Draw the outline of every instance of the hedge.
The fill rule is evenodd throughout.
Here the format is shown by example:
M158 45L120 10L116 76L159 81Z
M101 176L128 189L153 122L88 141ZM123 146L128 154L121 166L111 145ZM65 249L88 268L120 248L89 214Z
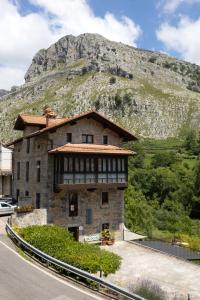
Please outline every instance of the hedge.
M87 244L75 241L70 233L65 229L58 226L52 225L34 225L24 228L20 228L18 231L22 238L35 247L49 255L83 270L93 273L97 273L98 271L102 271L105 277L106 276L111 273L115 273L119 269L121 262L121 257L113 253L100 249L98 245Z

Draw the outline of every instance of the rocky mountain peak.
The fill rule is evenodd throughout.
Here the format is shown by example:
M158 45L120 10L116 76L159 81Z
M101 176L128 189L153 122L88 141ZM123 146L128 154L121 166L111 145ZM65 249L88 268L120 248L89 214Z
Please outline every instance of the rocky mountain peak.
M11 129L17 114L24 113L41 114L45 105L50 106L62 117L68 117L81 112L96 109L139 136L154 137L160 138L178 135L180 131L186 127L200 128L200 67L177 59L161 53L139 49L120 43L110 41L99 35L86 33L76 37L71 35L65 36L47 49L42 49L34 56L31 64L25 76L26 83L21 86L12 88L9 94L1 97L0 131L2 140L7 141L10 135L15 135Z

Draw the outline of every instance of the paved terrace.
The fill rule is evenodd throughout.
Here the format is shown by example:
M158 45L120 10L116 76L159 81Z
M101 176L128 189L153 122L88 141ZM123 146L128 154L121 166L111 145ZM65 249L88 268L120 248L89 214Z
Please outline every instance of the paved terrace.
M143 280L147 280L162 287L168 294L168 299L173 300L176 295L175 299L184 300L200 300L200 266L191 264L192 263L164 254L133 244L129 242L121 241L122 242L117 242L112 246L105 246L104 248L119 255L123 258L121 269L116 274L108 276L108 279L124 287L128 288L132 285ZM189 293L190 298L187 297Z

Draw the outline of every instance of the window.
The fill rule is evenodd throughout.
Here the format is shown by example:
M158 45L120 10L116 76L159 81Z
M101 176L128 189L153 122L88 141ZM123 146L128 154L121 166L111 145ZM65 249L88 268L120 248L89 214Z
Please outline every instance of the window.
M21 179L20 178L20 162L17 162L17 180Z
M26 152L29 153L30 151L30 138L27 139L27 145L26 143L27 148L26 146Z
M36 209L40 209L40 193L36 193Z
M67 143L71 143L72 141L72 133L67 133L66 136L66 141Z
M20 191L18 188L16 191L16 201L18 202L19 201Z
M41 162L39 161L37 161L36 166L37 168L37 172L36 170L37 174L37 182L40 182L40 178L41 168Z
M92 223L92 218L93 220L92 215L92 210L93 209L90 208L86 209L86 224L91 225Z
M108 192L102 192L102 205L107 205L109 202Z
M28 197L29 195L29 191L25 191L25 196Z
M54 140L50 139L48 140L48 144L47 148L48 146L48 151L52 149L53 149L53 141Z
M106 135L104 136L103 137L103 144L108 144L108 136Z
M11 207L11 206L5 203L1 203L1 207L5 208L10 207Z
M71 192L73 193L69 193L69 216L72 217L78 216L78 194L75 192Z
M29 162L26 162L26 180L28 183L29 179Z
M86 143L91 144L93 143L93 135L86 134L82 134L82 143Z
M109 229L109 223L103 223L102 226L102 230Z

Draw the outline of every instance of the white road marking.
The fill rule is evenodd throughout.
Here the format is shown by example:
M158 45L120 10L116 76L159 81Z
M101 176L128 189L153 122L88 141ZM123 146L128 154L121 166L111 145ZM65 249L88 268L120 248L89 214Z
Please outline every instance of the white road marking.
M16 255L28 264L35 268L44 273L50 277L60 282L65 285L70 287L80 292L90 296L94 298L94 299L101 300L105 299L106 298L102 298L94 294L90 293L75 286L67 282L60 278L59 278L52 274L42 269L29 261L24 258L14 250L4 243L5 242L0 241L1 244L7 248ZM58 298L54 299L57 300L57 299ZM65 299L66 298L62 299L65 300ZM60 298L59 300L61 300Z

